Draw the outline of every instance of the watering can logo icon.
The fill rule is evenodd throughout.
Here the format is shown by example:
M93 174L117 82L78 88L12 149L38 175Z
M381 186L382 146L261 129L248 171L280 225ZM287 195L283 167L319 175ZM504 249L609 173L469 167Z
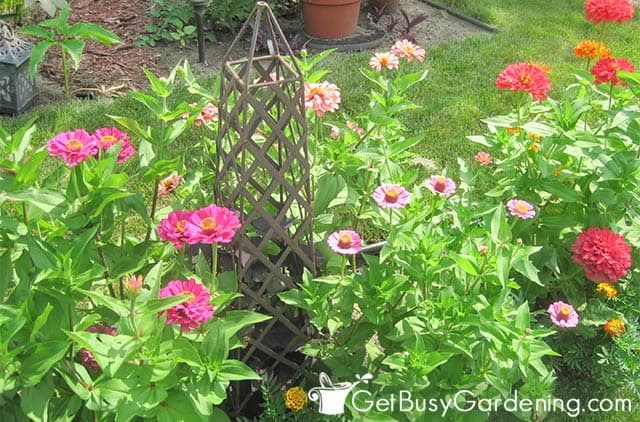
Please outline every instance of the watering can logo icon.
M334 384L326 373L322 372L319 375L320 386L309 389L308 396L312 402L319 401L319 413L327 415L339 415L344 413L344 404L349 393L360 383L366 383L374 377L368 373L362 376L356 375L357 381L352 383L350 382L340 382Z

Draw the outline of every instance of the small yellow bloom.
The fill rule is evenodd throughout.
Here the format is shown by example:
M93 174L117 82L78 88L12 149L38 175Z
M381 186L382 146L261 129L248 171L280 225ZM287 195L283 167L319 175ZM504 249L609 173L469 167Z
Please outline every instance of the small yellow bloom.
M621 319L612 319L607 321L604 326L604 330L614 337L618 337L622 335L626 330L624 323Z
M534 152L538 152L540 148L539 145L534 143L534 144L529 147L529 151L530 150Z
M307 393L299 386L288 389L285 393L284 399L286 407L294 412L298 412L306 407L308 402Z
M609 283L603 282L596 285L596 291L602 294L608 298L613 298L617 296L617 290Z

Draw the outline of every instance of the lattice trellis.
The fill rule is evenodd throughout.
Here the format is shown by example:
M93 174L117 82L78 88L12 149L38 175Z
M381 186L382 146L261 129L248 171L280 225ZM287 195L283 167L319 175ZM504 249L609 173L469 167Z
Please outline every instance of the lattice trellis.
M276 293L296 286L305 267L315 272L312 232L312 209L304 99L304 83L301 71L293 59L293 54L272 12L266 3L259 2L226 53L221 74L220 112L217 146L217 180L215 190L217 202L240 212L242 226L233 243L240 290L244 297L240 305L244 309L253 309L274 316L271 320L245 334L244 339L249 345L240 353L242 359L256 369L272 370L283 365L295 371L299 365L286 356L307 340L308 326L304 317L278 300ZM233 58L241 53L240 46L251 30L250 47L246 57ZM244 407L247 397L234 405L238 411ZM255 368L257 360L263 365L268 360L267 367Z

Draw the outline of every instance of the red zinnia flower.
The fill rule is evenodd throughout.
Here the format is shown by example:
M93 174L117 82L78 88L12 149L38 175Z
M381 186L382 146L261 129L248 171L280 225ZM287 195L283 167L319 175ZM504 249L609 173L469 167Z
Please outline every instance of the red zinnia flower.
M540 102L546 98L548 92L551 87L551 81L545 72L539 66L528 63L516 63L509 66L499 74L496 80L496 87L499 89L509 89L512 91L525 91L531 94L533 98Z
M634 5L628 0L587 0L585 4L585 15L586 19L591 21L595 24L598 24L602 22L616 22L621 23L632 19L634 14Z
M589 72L596 77L594 84L599 84L611 82L614 85L624 84L617 78L617 71L621 70L629 72L635 72L635 68L633 64L624 59L604 58L598 61Z
M573 253L573 260L584 268L588 279L599 282L603 282L614 283L626 274L631 265L630 247L625 241L624 237L618 234L612 232L607 228L590 227L585 231L580 234L571 249Z

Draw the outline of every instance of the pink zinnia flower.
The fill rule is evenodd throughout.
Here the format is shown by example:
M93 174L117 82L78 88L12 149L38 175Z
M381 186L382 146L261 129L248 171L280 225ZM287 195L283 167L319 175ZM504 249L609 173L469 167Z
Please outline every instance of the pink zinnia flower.
M131 144L127 134L114 127L112 128L102 128L98 129L93 133L98 142L98 148L103 151L106 151L117 143L122 143L121 149L118 155L118 163L123 163L132 156L135 155L136 151L135 147Z
M533 98L540 102L546 98L548 92L551 87L551 81L546 73L539 67L535 65L527 63L518 63L510 65L500 73L496 80L496 87L499 89L509 89L514 92L519 91L525 91L531 94Z
M433 175L430 179L426 184L429 189L434 193L442 195L449 195L455 192L456 186L455 182L451 179L441 175Z
M353 121L347 121L346 124L349 129L355 130L361 137L364 131L362 127L358 127L357 123Z
M569 304L559 301L557 302L553 303L549 306L547 311L550 317L552 322L559 327L562 328L577 327L579 320L579 316L575 309Z
M180 295L186 295L190 297L188 300L165 311L167 315L166 323L180 325L182 331L187 332L207 321L213 317L213 309L210 303L211 299L210 293L203 285L198 283L193 278L186 281L178 280L170 281L165 287L160 290L159 297L163 298Z
M215 243L230 243L235 235L236 229L241 226L239 219L235 212L223 207L218 207L213 204L207 207L202 208L192 213L188 221L186 222L184 231L187 238L187 243L191 244L204 243L210 244Z
M184 179L175 172L174 171L171 175L161 180L158 185L158 195L163 196L168 195L176 190L180 184L184 183Z
M623 236L615 233L606 228L591 227L580 234L571 249L573 254L573 261L580 265L584 268L587 278L593 281L613 283L625 276L632 263L631 254L631 248L626 242Z
M77 130L61 133L57 135L48 142L48 151L50 156L60 156L70 167L74 167L79 163L87 160L88 157L96 154L98 150L97 140L84 129L77 129Z
M382 184L373 192L373 198L380 207L385 208L390 208L395 209L404 208L410 200L410 193L404 188L397 184Z
M333 112L337 110L341 101L340 89L334 84L324 81L320 83L305 83L305 107L308 109L313 109L317 116L321 117L327 112Z
M594 65L590 71L591 74L595 76L595 84L609 83L610 82L614 85L624 84L617 78L617 72L620 71L635 72L635 68L633 64L624 59L606 58L602 58Z
M384 68L393 70L398 68L399 64L399 60L397 56L388 52L382 53L377 53L370 59L369 64L376 72L380 72Z
M361 238L355 231L349 230L340 230L342 231L335 232L330 235L328 239L328 243L331 249L335 252L341 254L351 255L359 253L361 249Z
M127 294L130 298L134 298L138 296L142 288L145 276L143 275L131 275L123 278L124 289Z
M475 161L479 163L482 166L487 166L491 164L492 164L492 156L490 153L483 151L479 151L474 157Z
M425 50L421 47L413 43L408 40L404 39L405 40L398 41L393 45L391 49L391 53L400 58L406 58L408 62L413 61L411 60L415 59L420 62L423 62L426 54Z
M188 239L185 233L185 227L187 222L190 218L193 211L172 211L166 218L160 221L160 224L157 228L160 238L163 240L172 242L176 248L182 248Z
M628 0L587 0L585 4L585 18L596 24L603 22L613 22L622 23L631 20L634 14L634 5Z
M527 219L532 218L536 215L535 208L529 203L525 201L517 199L513 199L508 201L507 205L509 209L511 215L518 217L522 219Z

